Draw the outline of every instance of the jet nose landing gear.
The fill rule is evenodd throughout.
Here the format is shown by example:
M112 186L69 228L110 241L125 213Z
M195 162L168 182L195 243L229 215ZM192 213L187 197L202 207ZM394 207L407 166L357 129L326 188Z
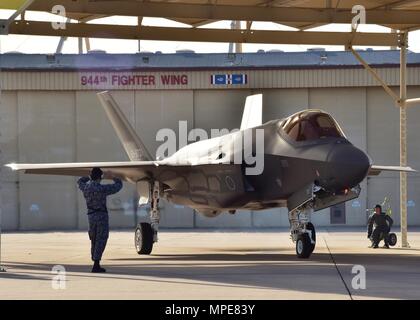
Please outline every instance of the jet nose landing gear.
M316 244L316 238L315 229L312 223L308 223L306 227L307 231L304 233L299 234L296 241L296 253L299 258L309 258L313 252L315 248Z
M296 243L296 253L299 258L306 259L310 257L314 250L316 245L316 233L314 225L310 221L310 217L312 212L312 208L306 208L302 210L296 210L289 213L289 219L291 227L291 235L292 241Z

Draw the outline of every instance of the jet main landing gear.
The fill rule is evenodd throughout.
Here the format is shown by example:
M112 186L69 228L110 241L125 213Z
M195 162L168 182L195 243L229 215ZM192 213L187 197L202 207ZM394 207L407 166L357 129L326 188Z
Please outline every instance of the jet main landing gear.
M136 228L135 233L135 246L136 250L139 255L149 255L152 251L154 242L153 241L153 236L154 232L149 223L139 223Z
M310 257L315 248L316 244L316 233L314 225L310 222L311 214L313 209L309 207L302 209L297 209L289 213L289 220L291 228L291 235L292 241L296 243L296 253L299 258L306 259Z
M135 246L136 250L139 255L147 255L151 254L153 247L154 243L158 241L158 232L160 217L159 203L160 193L160 186L158 182L154 182L151 186L153 186L151 193L151 199L150 203L151 207L150 212L150 219L151 223L139 223L136 228L135 235Z

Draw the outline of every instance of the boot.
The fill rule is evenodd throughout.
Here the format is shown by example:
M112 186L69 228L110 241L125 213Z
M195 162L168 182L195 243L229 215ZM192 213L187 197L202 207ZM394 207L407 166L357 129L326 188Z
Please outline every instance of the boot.
M94 263L93 267L91 272L94 273L105 273L106 271L105 269L100 266L100 260L95 260Z

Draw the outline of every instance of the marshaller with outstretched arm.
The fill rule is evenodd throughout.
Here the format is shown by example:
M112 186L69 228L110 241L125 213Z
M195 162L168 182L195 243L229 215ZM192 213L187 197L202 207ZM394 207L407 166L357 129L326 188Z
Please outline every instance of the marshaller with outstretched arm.
M83 177L78 180L78 188L82 191L86 201L88 213L87 211L89 226L89 237L91 241L91 257L94 262L92 270L93 273L102 273L107 271L99 265L109 236L109 221L108 212L106 204L106 200L107 196L114 194L120 191L123 185L121 180L117 178L113 178L114 182L113 184L100 184L104 174L100 168L93 168L89 177Z

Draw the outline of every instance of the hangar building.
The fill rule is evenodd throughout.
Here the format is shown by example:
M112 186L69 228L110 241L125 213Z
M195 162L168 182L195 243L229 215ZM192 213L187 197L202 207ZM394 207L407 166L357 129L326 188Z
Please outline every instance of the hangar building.
M399 111L384 91L355 59L350 52L328 52L317 49L300 53L266 52L238 54L200 54L189 51L181 51L174 54L148 53L111 55L99 51L81 55L31 55L12 53L0 55L1 78L0 117L0 162L38 163L47 162L122 161L128 159L95 95L98 91L110 90L151 152L155 152L161 142L156 141L156 134L163 127L179 131L179 121L187 121L188 129L201 128L206 130L226 128L231 130L240 126L243 105L247 95L262 92L264 96L264 121L281 118L306 108L320 108L332 114L338 121L351 141L357 146L367 151L377 165L399 165ZM84 229L87 225L84 202L73 178L25 175L13 173L7 167L0 170L2 222L3 230L39 230ZM394 220L399 223L399 174L388 173L364 181L361 197L345 205L326 210L313 216L314 223L319 226L338 224L361 226L366 223L366 207L372 207L386 196L391 200ZM235 215L224 214L214 219L195 214L191 209L162 203L162 227L206 228L211 227L269 227L288 226L287 209L277 209L260 212L240 212ZM109 200L111 227L132 227L145 216L145 211L136 209L136 194L133 187L126 184L124 190ZM363 58L397 91L399 83L399 51L360 51ZM414 107L408 110L408 127L409 165L420 170L420 107ZM408 224L420 226L420 174L409 174ZM408 81L410 97L420 96L420 54L408 53Z

